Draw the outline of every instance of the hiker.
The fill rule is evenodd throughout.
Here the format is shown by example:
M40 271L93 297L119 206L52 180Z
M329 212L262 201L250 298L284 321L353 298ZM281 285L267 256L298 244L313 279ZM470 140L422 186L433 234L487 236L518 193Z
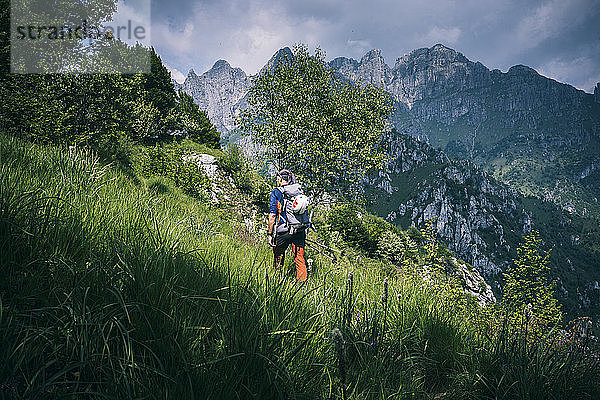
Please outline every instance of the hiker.
M309 217L307 209L308 199L303 193L300 185L297 181L293 173L285 169L278 172L276 179L277 188L272 191L270 197L270 209L268 221L268 231L269 243L273 248L274 258L273 265L275 269L283 269L286 249L291 244L297 275L297 282L304 282L308 278L304 253L307 229L310 225Z

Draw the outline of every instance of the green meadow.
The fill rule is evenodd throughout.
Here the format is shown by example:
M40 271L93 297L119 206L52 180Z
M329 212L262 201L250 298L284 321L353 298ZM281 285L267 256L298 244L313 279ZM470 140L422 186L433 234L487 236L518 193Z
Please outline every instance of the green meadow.
M272 253L264 238L250 231L232 208L211 206L204 195L189 195L166 176L148 176L102 161L93 151L82 148L36 144L0 134L0 382L0 398L13 399L514 399L592 399L600 397L599 357L579 323L549 328L540 337L528 331L528 320L522 318L517 330L494 307L480 308L449 275L435 272L435 258L422 243L398 266L382 257L373 257L352 244L324 233L312 237L344 249L346 253L335 262L312 251L314 262L306 285L295 283L292 263L288 256L289 272L272 270Z

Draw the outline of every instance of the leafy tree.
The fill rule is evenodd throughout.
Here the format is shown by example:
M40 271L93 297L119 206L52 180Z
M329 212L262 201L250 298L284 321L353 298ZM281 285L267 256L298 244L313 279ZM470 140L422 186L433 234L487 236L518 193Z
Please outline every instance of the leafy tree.
M392 111L392 99L380 88L373 86L360 86L337 79L324 60L325 53L318 49L312 57L305 45L296 45L292 57L284 57L275 65L259 74L255 80L248 97L249 107L241 112L237 120L238 129L252 137L254 141L266 147L268 159L278 168L291 168L300 177L307 188L316 192L337 191L346 194L359 194L365 173L374 168L382 166L385 156L379 145L386 127L386 118Z
M52 35L50 27L73 27L80 26L84 20L88 27L100 26L112 16L117 10L117 0L106 0L93 2L82 0L46 2L23 0L11 0L11 16L13 24L35 26L48 28L48 31L39 31L36 33L47 40L18 40L11 42L12 56L11 62L14 70L23 73L33 72L40 73L47 73L118 72L112 65L111 59L102 56L110 56L115 54L104 50L112 43L120 43L105 37L91 42L75 39L81 35L72 31L65 32L58 29L54 31L54 35L64 34L70 39L60 40L48 40Z
M150 69L148 73L117 74L111 73L79 74L10 74L10 9L8 0L0 0L5 7L0 10L0 60L2 67L0 74L0 129L9 133L21 135L38 142L68 143L94 147L103 156L127 161L132 142L151 143L169 141L174 130L182 130L190 139L218 148L220 137L219 133L210 122L205 112L201 111L189 95L175 92L170 74L153 48L147 48L140 45L131 46L116 39L97 42L95 50L106 52L105 57L87 60L84 56L81 62L90 64L78 66L86 70L101 72L107 68L102 63L107 60L120 63L119 70L127 70L127 65L148 58ZM94 21L114 12L114 1L110 0L105 3L93 5ZM76 2L64 5L79 11L86 3Z
M506 309L518 320L524 317L529 320L535 319L536 325L543 327L551 327L562 320L562 312L557 300L553 296L555 285L550 278L550 269L549 262L550 250L542 251L542 240L538 231L533 230L524 237L523 243L517 249L517 258L513 260L514 264L506 273L504 277L505 282L503 302Z
M175 105L175 90L172 82L170 73L163 64L161 58L155 52L154 48L150 48L150 65L151 69L150 74L145 75L144 89L147 94L147 96L156 107L162 110L167 110L171 108Z

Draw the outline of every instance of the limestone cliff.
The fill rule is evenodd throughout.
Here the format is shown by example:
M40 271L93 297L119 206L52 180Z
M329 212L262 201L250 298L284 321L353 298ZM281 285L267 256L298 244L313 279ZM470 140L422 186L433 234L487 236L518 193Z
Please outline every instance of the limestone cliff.
M231 130L234 126L232 117L234 108L242 99L247 93L251 84L250 78L239 68L232 68L228 62L224 60L218 60L210 70L199 76L192 70L190 70L181 88L193 97L194 101L199 105L201 110L206 110L211 121L215 125L219 131L224 132Z

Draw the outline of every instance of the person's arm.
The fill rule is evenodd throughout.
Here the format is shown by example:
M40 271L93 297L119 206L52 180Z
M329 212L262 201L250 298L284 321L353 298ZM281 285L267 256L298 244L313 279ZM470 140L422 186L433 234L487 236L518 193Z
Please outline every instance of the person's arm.
M273 237L274 230L277 229L278 209L277 205L278 201L274 191L273 193L272 191L270 199L270 210L268 218L268 222L267 231L269 240L269 244L273 245L272 241Z
M275 229L276 215L277 214L270 213L268 219L268 234L271 235L273 234L273 230Z

